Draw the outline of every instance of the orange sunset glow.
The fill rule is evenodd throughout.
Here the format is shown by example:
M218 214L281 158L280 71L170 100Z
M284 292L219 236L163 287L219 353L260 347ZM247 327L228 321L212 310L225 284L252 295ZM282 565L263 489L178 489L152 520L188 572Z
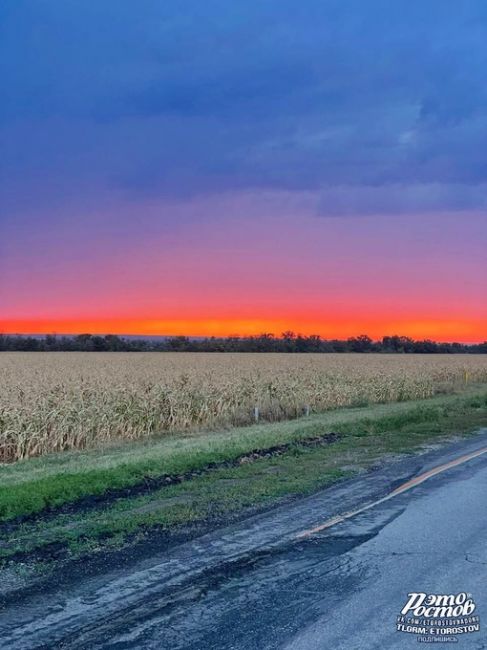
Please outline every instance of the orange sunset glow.
M374 339L398 333L413 338L428 338L438 341L480 342L485 338L485 322L466 323L459 321L390 321L385 318L373 321L352 322L348 321L318 321L269 319L252 321L235 319L181 320L111 320L5 321L0 323L0 330L6 334L24 333L72 335L87 332L94 334L143 335L151 335L228 336L245 336L272 333L277 336L288 329L306 335L318 334L323 338L340 338L356 336L365 332Z
M344 338L365 333L374 339L393 334L444 341L477 342L487 339L487 281L484 267L483 218L471 217L467 230L457 215L351 218L338 220L318 219L303 207L298 218L288 213L273 215L269 208L242 221L243 216L213 218L208 222L180 224L178 237L164 235L127 237L126 232L119 233L116 222L93 243L81 240L76 232L56 231L41 247L32 240L30 257L23 256L20 249L5 259L0 290L1 303L0 330L6 333L59 334L91 333L96 334L219 336L271 333L277 336L288 330L330 338ZM92 220L109 217L95 213ZM153 205L146 212L154 214Z

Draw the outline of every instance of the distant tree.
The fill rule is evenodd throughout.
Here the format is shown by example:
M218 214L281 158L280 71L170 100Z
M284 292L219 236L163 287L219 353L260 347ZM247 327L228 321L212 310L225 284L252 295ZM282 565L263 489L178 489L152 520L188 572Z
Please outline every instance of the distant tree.
M167 346L168 350L173 351L187 351L191 349L190 341L189 337L185 336L178 336L169 338L167 342Z
M104 338L108 351L120 351L124 350L125 346L124 342L118 336L114 335L106 335Z
M54 334L49 334L45 336L44 343L46 349L48 350L55 351L57 348L57 336Z
M282 346L282 350L288 352L296 352L296 342L297 336L293 331L289 330L282 333L281 336Z
M318 334L307 336L288 331L278 338L271 333L263 333L257 336L241 337L212 337L201 339L192 339L186 336L178 336L160 340L136 339L127 339L114 335L99 336L86 333L75 336L65 336L47 335L43 337L0 334L0 351L110 351L119 352L123 351L232 352L299 352L303 353L316 352L326 353L333 352L343 353L348 352L367 353L371 352L432 354L437 353L480 353L487 354L487 342L469 345L458 343L439 343L429 340L416 341L408 337L396 335L383 337L381 341L374 342L370 337L363 335L345 340L335 339L331 340L321 339Z
M395 335L393 336L387 336L383 337L382 342L382 350L386 352L415 352L415 342L410 338L403 336L399 336Z
M360 335L357 337L352 337L347 340L349 350L353 352L369 352L373 351L375 347L373 340L369 336L365 335Z
M88 333L84 333L75 337L75 341L76 349L80 351L93 351L94 349L92 339L92 335Z
M322 345L323 343L320 336L315 334L311 334L307 339L308 346L308 351L311 352L318 352L322 351Z

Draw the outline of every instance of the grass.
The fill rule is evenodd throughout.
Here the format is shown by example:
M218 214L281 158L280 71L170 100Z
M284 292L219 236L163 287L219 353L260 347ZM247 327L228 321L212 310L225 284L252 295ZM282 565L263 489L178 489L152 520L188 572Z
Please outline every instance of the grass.
M203 467L211 460L229 461L253 449L265 449L280 443L291 442L291 447L282 455L263 458L233 467L213 468L190 480L152 491L142 496L128 496L106 503L103 507L9 525L0 548L0 554L5 560L23 554L44 552L82 554L135 543L156 529L170 532L195 523L219 522L251 509L260 509L289 498L307 494L331 484L340 478L353 475L393 455L412 452L429 443L445 439L448 435L466 433L487 424L487 387L475 387L455 396L446 396L415 402L343 410L293 421L157 441L150 445L141 443L97 453L82 453L36 459L1 468L0 506L5 521L15 515L40 512L44 505L59 505L88 494L98 493L114 485L130 485L148 474L175 473ZM326 446L304 447L299 442L327 431L342 433L338 441Z
M30 515L76 501L83 497L100 495L110 489L129 488L151 478L163 475L181 475L190 471L203 469L210 463L231 461L248 452L265 449L276 445L296 442L331 431L348 432L366 430L370 422L374 427L381 420L391 429L404 422L411 423L435 420L444 407L456 409L457 405L481 399L486 389L474 387L457 396L445 396L419 401L340 410L284 422L237 428L218 432L168 436L143 442L129 443L119 447L83 452L72 452L25 460L0 467L0 522L26 515Z

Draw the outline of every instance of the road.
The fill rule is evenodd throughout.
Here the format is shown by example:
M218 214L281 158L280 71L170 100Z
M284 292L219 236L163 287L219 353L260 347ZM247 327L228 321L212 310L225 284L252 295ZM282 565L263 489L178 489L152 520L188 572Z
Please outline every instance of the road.
M320 493L136 562L130 571L121 568L14 603L3 612L0 627L1 649L138 650L262 650L267 649L306 650L397 648L418 648L417 635L396 631L396 620L411 591L438 594L471 593L480 619L480 631L457 636L456 648L487 649L487 452L487 430L473 438L392 463L372 473L339 484ZM359 511L345 520L335 516Z

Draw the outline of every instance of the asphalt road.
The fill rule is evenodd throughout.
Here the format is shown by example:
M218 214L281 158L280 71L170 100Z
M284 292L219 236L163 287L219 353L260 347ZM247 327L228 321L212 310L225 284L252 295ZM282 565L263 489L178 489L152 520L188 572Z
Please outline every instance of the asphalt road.
M0 616L0 647L11 650L39 648L173 650L262 650L266 649L323 650L424 647L414 634L396 631L396 620L411 591L438 594L471 593L480 621L480 631L459 635L453 647L478 649L487 647L487 453L478 455L414 485L414 478L461 457L487 447L487 431L472 439L394 463L365 476L338 485L313 496L179 546L135 564L132 570L118 569L10 605ZM365 508L349 518L333 524L335 515ZM402 492L396 490L407 482L408 489Z

